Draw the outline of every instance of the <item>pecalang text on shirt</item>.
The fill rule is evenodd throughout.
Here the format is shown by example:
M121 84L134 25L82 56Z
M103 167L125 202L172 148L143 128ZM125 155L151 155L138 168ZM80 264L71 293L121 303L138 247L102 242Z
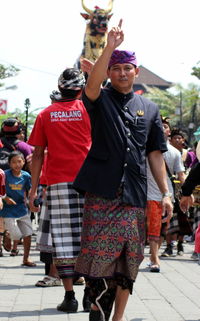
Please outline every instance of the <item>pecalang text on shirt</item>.
M57 121L78 121L82 120L82 112L79 110L74 110L70 111L56 111L50 112L50 117L52 122Z

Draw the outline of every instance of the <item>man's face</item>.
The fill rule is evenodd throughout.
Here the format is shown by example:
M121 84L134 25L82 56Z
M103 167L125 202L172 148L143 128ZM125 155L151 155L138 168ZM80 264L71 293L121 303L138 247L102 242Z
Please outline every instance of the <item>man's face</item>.
M171 144L176 148L181 151L183 148L184 142L184 138L180 135L174 135L171 139Z
M132 89L134 82L135 78L138 74L139 70L140 69L134 66L135 65L124 63L126 64L115 64L110 67L110 69L108 69L108 77L110 78L112 86L117 90L120 92L124 93L128 93L133 90Z

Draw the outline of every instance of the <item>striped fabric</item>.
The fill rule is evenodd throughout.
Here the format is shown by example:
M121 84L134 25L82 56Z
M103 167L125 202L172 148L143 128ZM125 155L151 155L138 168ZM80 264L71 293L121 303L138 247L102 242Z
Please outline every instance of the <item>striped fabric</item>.
M53 249L53 260L61 278L70 277L74 275L74 265L80 250L80 243L84 198L74 190L71 183L61 183L53 185L47 187L46 199L41 214L37 243L37 248L43 251L49 252Z
M173 233L177 233L180 235L191 235L192 233L192 227L189 221L189 214L188 212L184 213L181 210L179 206L179 202L176 198L176 201L174 205L174 211L173 216L170 221L170 224L168 229L168 233L175 234Z
M167 232L171 234L178 233L180 231L179 227L179 223L177 215L178 215L177 213L173 213L173 217L171 218L169 226Z
M48 198L45 198L42 205L40 217L39 222L39 226L37 234L36 246L37 247L35 248L41 252L53 253L52 239L50 231L50 213L48 212L47 199Z

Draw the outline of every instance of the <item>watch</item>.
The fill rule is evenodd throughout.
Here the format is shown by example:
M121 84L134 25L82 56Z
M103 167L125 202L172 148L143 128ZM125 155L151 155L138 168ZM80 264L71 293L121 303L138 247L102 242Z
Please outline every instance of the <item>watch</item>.
M172 193L168 192L166 192L162 194L162 198L168 197L171 198L172 197Z

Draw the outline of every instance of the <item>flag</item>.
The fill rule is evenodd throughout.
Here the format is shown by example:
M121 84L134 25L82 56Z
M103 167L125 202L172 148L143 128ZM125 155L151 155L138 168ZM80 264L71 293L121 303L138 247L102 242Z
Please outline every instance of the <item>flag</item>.
M0 115L8 113L7 112L7 100L0 99Z

